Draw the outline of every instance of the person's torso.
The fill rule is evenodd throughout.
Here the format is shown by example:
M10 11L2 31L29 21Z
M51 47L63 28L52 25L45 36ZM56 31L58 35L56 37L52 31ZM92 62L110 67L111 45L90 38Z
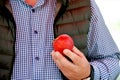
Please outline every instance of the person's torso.
M19 79L28 79L32 80L36 79L41 80L46 79L44 80L51 79L56 79L61 80L61 75L57 67L54 63L51 57L50 53L52 50L52 42L54 38L53 33L54 14L55 4L55 0L39 0L34 7L32 7L21 1L17 1L11 0L11 2L13 13L16 23L16 42L15 46L16 54L15 62L14 66L12 79L14 80ZM25 74L20 74L23 73Z
M61 16L59 15L63 12L61 9L60 14L58 11L58 16L55 22L55 24L53 28L54 32L54 36L55 37L51 38L51 40L59 35L63 33L66 33L70 35L74 39L75 45L76 46L81 50L86 53L87 56L87 34L89 29L90 17L90 1L88 0L84 0L86 1L82 0L82 1L77 0L79 1L74 1L70 2L69 7L68 5L67 11L64 11L66 12L62 15ZM4 48L1 44L2 49L1 47L1 50L5 51L6 49L7 48ZM14 43L11 44L13 45L12 49L10 49L8 46L7 49L8 49L13 50L14 46ZM35 34L34 32L35 28L33 28L33 31L34 35L36 35L37 32L35 31ZM0 27L0 29L1 31L3 27ZM9 62L10 65L13 65L11 64L13 63ZM14 51L12 51L12 54L14 54ZM38 29L36 26L36 31ZM12 37L12 32L10 34ZM10 68L9 72L12 68L8 67ZM6 45L4 42L3 45ZM3 60L2 63L5 63ZM7 35L2 36L4 37ZM64 7L61 8L64 9ZM1 39L3 38L1 37L0 37ZM48 51L47 54L49 54ZM53 32L52 35L53 37ZM60 18L58 17L60 16ZM31 21L33 21L32 19ZM3 24L2 22L1 24ZM23 32L22 34L24 34ZM27 35L26 37L28 37ZM34 37L36 36L34 36L32 36ZM14 39L13 37L12 39ZM36 42L35 44L37 44ZM1 54L3 54L2 52ZM39 56L38 54L37 56ZM33 24L34 26L34 23ZM52 33L52 30L51 31Z

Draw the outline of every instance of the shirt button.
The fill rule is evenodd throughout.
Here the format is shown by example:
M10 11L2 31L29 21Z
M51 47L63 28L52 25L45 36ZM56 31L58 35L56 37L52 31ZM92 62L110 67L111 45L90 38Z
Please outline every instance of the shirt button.
M33 14L35 11L35 9L32 9Z
M35 57L36 60L39 60L39 57Z
M39 33L35 30L34 33L37 34Z

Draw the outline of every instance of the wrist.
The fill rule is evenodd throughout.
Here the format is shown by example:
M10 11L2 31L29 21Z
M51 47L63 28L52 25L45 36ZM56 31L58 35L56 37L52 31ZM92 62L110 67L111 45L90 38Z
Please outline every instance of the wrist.
M90 75L86 78L82 80L94 80L94 70L92 65L90 65Z

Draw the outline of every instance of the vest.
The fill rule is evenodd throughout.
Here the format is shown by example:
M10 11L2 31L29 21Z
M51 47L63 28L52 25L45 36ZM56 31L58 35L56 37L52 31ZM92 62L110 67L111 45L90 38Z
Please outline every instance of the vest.
M91 13L90 4L90 0L73 0L75 1L70 0L69 4L67 4L68 2L66 1L66 5L63 4L59 12L58 11L58 15L57 15L55 20L54 27L55 38L61 34L64 34L65 33L70 35L73 39L76 47L82 51L87 58L87 36L89 29L90 23Z
M76 47L82 51L87 58L87 35L89 30L90 22L91 13L90 4L90 0L73 0L75 1L69 0L58 0L58 2L62 3L61 6L57 12L57 15L55 16L54 25L53 23L54 31L54 36L55 38L61 34L63 34L65 33L70 35L73 39ZM0 80L10 80L11 75L12 73L13 67L15 56L15 40L16 34L15 36L16 31L16 27L15 22L12 15L8 9L3 5L1 5L1 0L0 1ZM67 78L62 74L64 80L67 80Z

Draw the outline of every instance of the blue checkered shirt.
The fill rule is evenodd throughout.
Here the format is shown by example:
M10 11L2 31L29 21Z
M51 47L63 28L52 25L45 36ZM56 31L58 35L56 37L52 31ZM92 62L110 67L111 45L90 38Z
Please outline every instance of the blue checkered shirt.
M10 2L12 6L13 13L16 23L17 28L16 33L16 40L15 49L16 55L15 62L11 79L14 80L62 80L61 75L61 74L52 59L50 53L52 50L52 43L51 43L54 38L53 28L55 9L56 5L55 7L56 0L39 0L37 4L33 7L30 6L23 1L25 0L10 0ZM112 58L108 56L116 57L113 54L119 52L110 34L103 21L102 17L97 8L96 3L92 0L91 0L91 4L92 14L89 32L88 35L88 53L92 60L90 63L93 66L94 70L94 79L97 80L101 78L102 79L107 80L107 79L111 80L115 78L117 73L120 72L120 68L118 65L118 59ZM99 59L102 58L104 59Z

